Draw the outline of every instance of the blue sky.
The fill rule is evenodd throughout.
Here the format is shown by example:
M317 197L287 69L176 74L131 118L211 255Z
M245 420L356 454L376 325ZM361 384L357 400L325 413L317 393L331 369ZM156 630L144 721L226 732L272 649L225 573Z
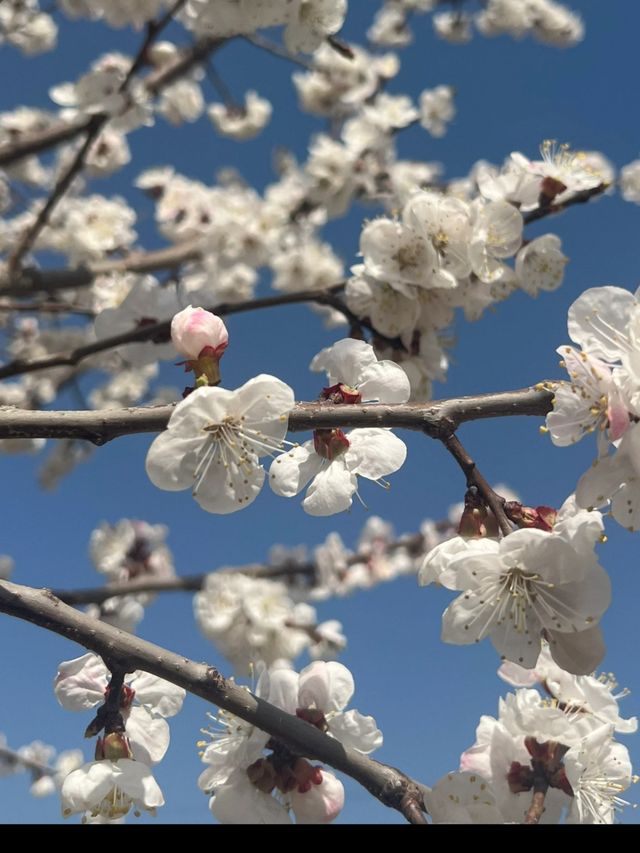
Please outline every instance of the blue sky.
M457 116L444 139L434 140L418 127L399 135L400 156L444 163L446 177L464 176L477 158L499 163L514 149L534 157L541 140L551 138L603 152L618 168L640 155L640 119L637 106L636 42L640 12L635 3L583 0L573 5L585 18L586 40L574 49L559 50L523 40L477 38L468 46L452 46L434 39L429 17L415 18L416 44L401 53L402 69L388 91L413 94L444 82L457 88ZM151 436L121 438L98 450L52 493L37 489L36 472L42 458L3 456L4 508L0 550L16 560L15 581L34 586L85 586L99 583L87 556L89 534L98 523L128 517L166 524L178 571L184 574L265 559L271 543L316 545L335 529L351 547L367 517L359 504L348 514L325 519L307 517L297 499L286 501L265 491L250 508L229 517L208 515L186 494L155 490L144 473L144 458ZM480 714L494 715L505 686L496 676L497 656L489 643L467 648L442 645L439 639L441 614L452 596L444 590L418 589L412 579L404 579L318 606L320 619L341 619L350 643L342 659L356 678L355 708L376 717L386 741L376 756L428 784L456 766L460 752L472 743ZM640 207L607 197L529 227L526 234L557 233L570 260L563 288L534 300L520 293L473 325L458 319L448 381L434 390L437 398L519 387L561 375L555 348L566 341L566 312L575 297L588 287L609 284L636 289ZM289 64L236 42L221 49L215 65L236 95L254 87L274 103L274 119L260 138L241 145L217 137L205 117L194 125L172 128L162 121L131 136L133 162L109 181L92 180L90 191L125 195L138 211L140 244L150 248L162 243L154 231L152 208L131 186L134 176L149 166L170 163L186 175L209 182L218 168L231 164L260 189L274 179L270 164L274 147L285 145L304 158L310 134L324 128L320 120L298 113ZM88 717L65 712L57 705L50 686L59 662L82 654L80 647L4 616L0 621L0 674L4 687L0 726L12 747L39 738L62 749L80 746ZM522 418L465 425L459 435L490 481L508 483L528 503L560 506L596 453L592 444L560 450L539 434L537 420ZM304 305L228 318L231 343L223 362L223 384L232 389L259 372L273 373L294 387L298 400L316 397L319 378L306 369L315 352L336 339ZM133 52L141 36L84 22L63 22L57 51L27 61L7 46L0 49L0 78L12 82L0 92L1 111L23 104L48 107L47 87L77 77L101 51ZM425 438L405 434L410 460L393 478L390 494L373 486L362 490L370 512L393 522L398 533L415 531L424 518L439 518L464 495L463 476L439 445ZM635 644L639 540L611 524L600 556L613 581L613 603L602 623L609 651L602 666L634 691L624 704L625 717L639 712L640 665ZM211 822L206 801L195 783L201 769L195 744L207 710L202 700L188 699L183 714L172 720L172 745L156 774L168 803L157 819L168 822ZM197 631L188 594L175 594L156 601L139 627L141 636L186 655L231 670ZM58 800L36 801L28 795L25 777L1 780L0 822L59 821ZM355 262L362 219L373 211L356 207L348 217L329 224L326 234L348 265ZM395 822L400 818L345 779L348 795L342 821ZM359 43L376 2L352 0L344 36ZM182 370L165 363L162 383L182 386ZM625 741L638 765L640 752L632 737Z

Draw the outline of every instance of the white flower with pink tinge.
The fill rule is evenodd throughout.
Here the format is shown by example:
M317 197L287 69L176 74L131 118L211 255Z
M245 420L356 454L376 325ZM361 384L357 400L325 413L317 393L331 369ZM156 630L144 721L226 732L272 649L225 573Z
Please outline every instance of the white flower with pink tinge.
M312 480L302 506L311 515L326 516L348 509L357 490L357 474L389 488L383 477L398 470L406 460L406 445L387 429L371 428L355 429L346 435L341 429L315 429L313 439L277 457L270 467L269 482L276 494L293 498ZM408 399L410 392L409 380L403 370L391 361L378 361L371 346L361 341L346 339L322 351L312 360L311 370L327 370L330 386L323 389L322 399L337 404L354 404L363 402L403 403Z
M173 317L171 324L171 340L176 350L190 360L196 359L202 355L204 350L211 351L206 354L220 357L228 344L228 333L225 325L221 318L211 312L199 307L195 308L190 305Z

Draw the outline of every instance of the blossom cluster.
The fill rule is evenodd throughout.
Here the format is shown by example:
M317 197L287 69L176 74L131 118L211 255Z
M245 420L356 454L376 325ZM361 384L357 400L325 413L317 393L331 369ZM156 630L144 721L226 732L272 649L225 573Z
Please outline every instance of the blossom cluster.
M499 673L503 679L520 688L500 701L498 718L483 716L477 729L475 743L462 754L459 771L443 778L427 796L427 807L436 823L523 823L531 806L534 783L545 786L544 811L537 816L537 823L558 823L564 814L566 824L610 824L626 802L621 795L633 781L630 759L626 747L614 740L615 733L634 733L638 727L636 717L626 720L620 717L615 683L610 677L576 676L560 670L544 647L534 670L527 670L508 664L503 665ZM537 690L527 687L537 682L541 684L549 698L543 698Z
M163 795L152 774L150 767L162 760L169 746L170 734L167 719L180 711L186 694L183 689L148 673L138 671L125 675L123 683L118 683L118 699L114 706L113 697L115 678L98 656L88 653L79 658L61 663L55 680L54 691L59 702L66 710L81 711L97 708L97 714L86 730L85 736L92 737L104 732L97 740L95 760L84 764L64 777L61 789L62 811L64 818L80 813L85 821L97 819L109 822L124 817L134 805L152 812L164 803Z
M560 383L555 387L553 410L547 417L547 429L555 445L564 446L574 443L586 435L595 432L598 438L598 455L591 468L581 478L575 491L579 506L590 508L610 505L612 517L631 532L640 528L640 493L639 489L640 455L637 445L640 440L638 420L640 415L640 307L637 295L616 286L587 289L570 307L568 318L569 336L579 349L566 345L558 349L570 377L570 383Z
M221 823L290 824L292 811L297 823L328 823L338 816L344 804L344 790L341 782L330 772L292 753L274 738L230 713L222 711L215 720L217 727L203 731L211 739L198 744L204 748L200 758L208 766L199 777L199 788L211 795L210 810ZM372 717L363 715L357 710L345 710L355 690L353 677L347 668L336 662L315 662L298 673L282 667L267 668L261 665L255 695L285 712L305 720L344 745L367 756L382 744L382 735Z

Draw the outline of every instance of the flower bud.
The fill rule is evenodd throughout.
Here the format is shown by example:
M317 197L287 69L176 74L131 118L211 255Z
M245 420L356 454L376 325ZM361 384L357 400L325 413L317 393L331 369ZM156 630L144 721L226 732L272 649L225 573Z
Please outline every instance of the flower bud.
M221 357L228 344L228 333L225 325L221 318L201 308L195 308L189 306L174 316L171 325L171 336L172 342L177 351L191 360L197 360L207 350L206 355L217 359Z

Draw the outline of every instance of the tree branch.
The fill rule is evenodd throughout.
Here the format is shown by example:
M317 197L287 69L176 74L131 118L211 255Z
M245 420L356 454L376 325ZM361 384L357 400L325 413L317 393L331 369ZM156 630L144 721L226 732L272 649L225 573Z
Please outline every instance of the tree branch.
M523 214L523 220L525 225L543 218L549 215L559 213L572 206L585 203L593 198L602 194L609 188L610 184L603 183L595 187L585 190L579 191L562 203L556 204L547 204L541 205L535 209Z
M24 257L31 249L40 233L48 222L51 214L84 166L89 151L102 129L111 117L109 113L100 113L92 116L86 126L86 135L84 141L66 170L61 174L48 198L36 217L35 221L25 230L7 261L9 272L19 268ZM187 0L175 0L170 9L157 21L152 21L148 23L145 37L118 91L122 94L126 92L132 79L139 69L147 60L147 51L159 34L169 23L175 14Z
M202 239L197 238L157 250L145 252L135 251L123 258L99 260L74 269L40 270L36 268L25 268L10 276L6 270L0 272L0 297L9 296L28 296L42 292L50 293L65 289L77 289L91 285L96 277L104 274L133 272L142 273L166 269L170 270L179 268L183 263L199 258L203 254Z
M476 464L455 434L451 434L441 439L444 446L454 458L466 476L468 487L476 486L495 517L502 532L506 536L514 530L505 513L502 500L493 489L478 469Z
M0 296L25 296L42 291L51 292L62 289L86 287L90 285L98 275L114 272L151 272L166 268L173 269L190 260L196 259L206 251L202 246L202 239L198 238L159 250L146 252L135 252L125 258L116 260L109 259L88 263L85 267L57 270L41 270L34 268L27 268L10 275L0 269ZM593 189L581 192L560 205L544 205L523 215L525 224L562 211L573 205L583 203L605 191L608 186L603 184ZM0 167L2 164L2 157L0 148Z
M421 431L435 439L441 440L454 433L460 424L469 421L509 416L544 416L552 409L553 391L539 385L517 390L441 400L427 403L344 405L325 403L297 403L289 417L289 430L294 432L343 427L369 427L400 428ZM8 406L0 406L0 438L69 438L84 439L100 446L115 438L131 434L157 432L164 430L174 409L174 404L160 406L88 411L31 411Z
M9 748L0 746L0 763L5 762L11 765L19 765L29 770L41 775L55 775L56 770L49 766L33 759L26 758L20 755L20 753Z
M193 661L80 613L60 601L48 590L38 590L0 580L0 611L56 633L79 644L128 671L143 670L166 680L232 713L271 735L296 754L321 761L350 776L361 784L382 803L401 812L407 795L422 809L423 805L420 786L399 770L371 759L321 732L318 728L258 698L224 677L213 667Z
M11 143L0 146L0 167L5 168L27 156L40 153L55 147L60 144L71 140L87 131L92 117L80 114L69 121L62 121L43 130L21 135ZM199 64L213 51L225 41L221 39L206 38L200 40L180 53L175 60L149 74L143 83L151 95L156 95L173 82L188 73L194 65Z
M204 583L211 572L189 575L183 575L170 578L159 578L140 576L125 582L112 583L99 587L72 590L54 589L53 594L63 602L71 605L100 604L112 597L147 592L157 593L166 592L196 592L202 589ZM256 578L283 578L302 577L306 579L310 587L314 586L317 573L316 563L312 561L291 561L282 565L257 564L255 563L217 570L217 572L239 573ZM419 534L402 536L386 546L386 553L392 553L401 548L414 553L421 553L425 538ZM346 565L351 566L357 563L366 562L371 556L369 552L361 553L356 552L345 558ZM435 523L439 530L454 529L454 525L447 520Z
M0 379L61 366L73 366L89 356L133 342L150 341L161 343L170 340L171 318L157 323L147 324L115 336L107 337L76 348L70 351L57 353L33 359L17 359L0 367ZM349 319L355 318L335 292L344 286L341 282L329 289L288 293L276 296L249 300L243 302L217 305L207 309L219 315L228 315L289 304L312 302L323 305L328 305L340 311ZM359 325L372 329L367 322L358 320ZM377 333L377 337L384 341L391 342Z

